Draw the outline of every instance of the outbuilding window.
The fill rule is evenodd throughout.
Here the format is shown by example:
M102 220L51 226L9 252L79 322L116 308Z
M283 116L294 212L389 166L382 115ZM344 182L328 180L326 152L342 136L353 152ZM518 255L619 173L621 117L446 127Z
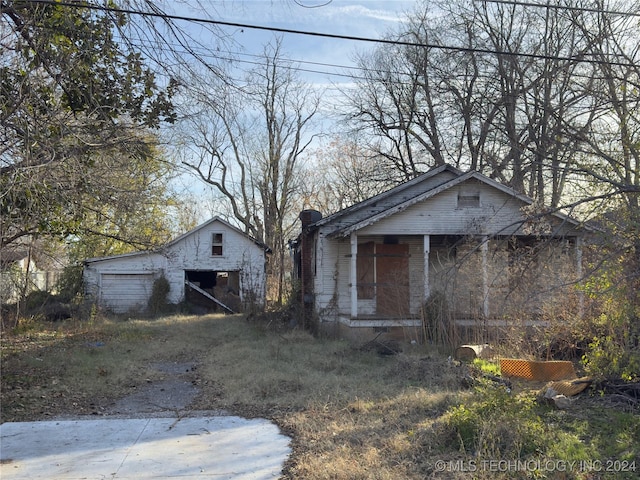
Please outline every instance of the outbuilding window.
M223 234L221 233L213 233L212 238L212 256L222 256L223 254Z

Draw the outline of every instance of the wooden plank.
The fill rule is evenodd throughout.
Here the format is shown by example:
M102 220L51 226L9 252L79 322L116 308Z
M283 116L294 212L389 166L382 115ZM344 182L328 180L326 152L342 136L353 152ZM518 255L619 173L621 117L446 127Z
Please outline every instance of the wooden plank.
M230 308L210 294L193 283L186 280L185 284L212 301L230 313L236 313Z
M376 273L377 289L377 314L382 315L389 315L393 317L403 317L409 314L409 289L408 252L409 246L405 244L390 245L380 244L376 246L376 251L384 254L377 259Z
M357 260L357 281L358 299L373 299L375 294L375 271L374 256L375 246L374 242L367 242L358 245Z

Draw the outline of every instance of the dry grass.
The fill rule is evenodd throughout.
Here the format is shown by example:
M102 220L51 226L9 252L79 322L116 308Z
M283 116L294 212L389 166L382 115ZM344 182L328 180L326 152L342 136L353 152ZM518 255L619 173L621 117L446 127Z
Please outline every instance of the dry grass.
M545 451L562 456L560 445L566 446L576 458L605 453L586 444L596 436L586 409L578 416L562 415L514 395L475 392L464 387L465 368L450 364L444 356L419 346L407 346L401 355L381 356L340 340L319 339L300 331L275 331L237 316L171 317L155 320L126 320L98 319L95 323L29 324L18 334L4 332L2 340L2 421L34 420L54 415L101 414L108 405L140 385L154 381L159 373L150 366L159 362L196 362L195 382L202 392L190 407L195 410L225 410L239 415L270 417L292 438L293 454L285 467L286 478L327 479L469 478L469 473L450 468L441 473L434 467L437 459L456 465L478 459L476 450L492 455L530 455L527 431L544 432L556 446L552 452L547 443L534 439L537 457L545 458ZM622 437L633 444L606 454L623 455L626 460L637 458L640 441L640 422L637 415L624 416L625 431ZM477 471L474 478L523 478L513 472ZM556 436L548 423L565 426L566 436ZM577 475L562 478L597 478Z

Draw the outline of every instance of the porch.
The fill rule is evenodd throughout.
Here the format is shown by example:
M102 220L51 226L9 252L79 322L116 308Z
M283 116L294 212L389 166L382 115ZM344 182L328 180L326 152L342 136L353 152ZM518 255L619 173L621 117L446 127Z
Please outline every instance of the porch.
M506 326L504 317L516 315L534 319L540 317L543 302L551 303L567 294L563 287L581 277L582 243L576 238L551 238L469 236L453 235L411 235L359 236L353 232L344 252L348 260L348 275L346 284L337 292L340 299L337 320L343 326L372 328L395 327L420 327L424 317L433 316L428 301L441 303L431 307L439 310L439 315L447 316L450 323L462 327L472 327L478 324L494 327Z

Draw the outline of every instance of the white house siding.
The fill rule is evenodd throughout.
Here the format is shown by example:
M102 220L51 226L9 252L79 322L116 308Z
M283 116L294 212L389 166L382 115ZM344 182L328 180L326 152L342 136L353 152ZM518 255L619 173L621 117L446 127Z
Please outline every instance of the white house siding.
M452 188L424 201L411 206L404 210L361 229L357 235L381 235L393 233L400 235L405 234L424 235L451 235L456 234L473 235L492 234L509 235L515 233L520 225L522 217L520 210L524 203L485 185L478 184L474 189L480 190L480 208L457 208L458 193L468 188L464 184Z
M350 240L329 238L319 235L321 246L318 250L321 254L314 285L316 308L322 317L325 310L328 316L337 314L350 315L351 296L350 280L348 274L350 266ZM398 238L400 243L409 245L410 311L412 315L418 315L422 306L424 286L423 236L403 236ZM375 299L358 299L358 315L376 315L376 303ZM358 236L358 243L373 242L380 244L384 242L384 236L363 236ZM341 276L337 272L342 272Z
M337 292L344 291L348 286L348 279L344 279L345 275L338 275L338 271L344 272L345 264L348 264L349 259L345 257L345 251L349 252L349 244L348 239L333 240L327 239L322 229L318 232L317 241L314 283L314 292L316 308L321 316L328 309L334 310L337 309L342 311L342 307L336 303L338 299ZM326 313L335 315L338 312L334 311Z
M240 299L246 302L254 302L259 305L264 304L265 286L265 252L264 247L225 222L216 219L212 220L176 239L158 251L151 253L142 252L86 261L84 270L85 292L102 306L119 314L134 308L146 307L151 291L147 286L164 274L169 283L170 289L167 300L171 303L180 303L185 297L185 271L238 272L240 280ZM212 255L213 234L222 234L222 255ZM125 294L123 285L129 285L129 291ZM119 296L123 301L117 302Z
M158 253L137 253L107 258L94 262L86 263L84 272L85 291L87 295L97 301L99 305L116 313L123 313L127 311L144 309L147 305L151 291L148 284L153 285L153 281L164 273L166 268L166 259Z

